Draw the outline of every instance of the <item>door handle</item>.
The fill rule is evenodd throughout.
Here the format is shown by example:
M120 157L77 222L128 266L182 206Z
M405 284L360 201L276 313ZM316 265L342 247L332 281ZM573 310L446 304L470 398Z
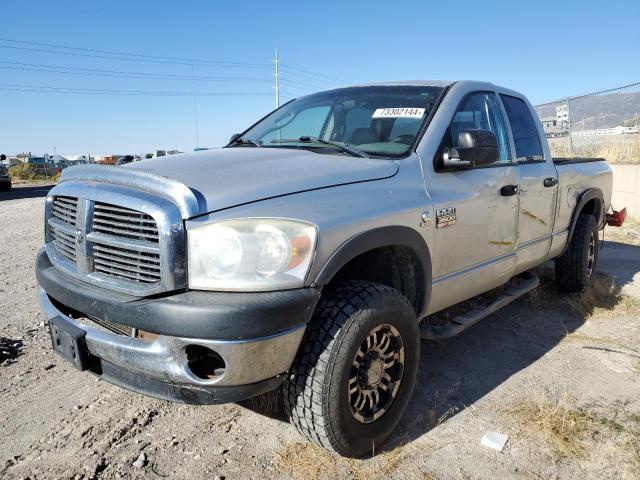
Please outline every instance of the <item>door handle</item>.
M544 179L544 187L552 187L558 184L558 179L551 177Z
M506 185L502 187L501 186L500 193L502 196L512 196L517 194L519 190L518 185Z

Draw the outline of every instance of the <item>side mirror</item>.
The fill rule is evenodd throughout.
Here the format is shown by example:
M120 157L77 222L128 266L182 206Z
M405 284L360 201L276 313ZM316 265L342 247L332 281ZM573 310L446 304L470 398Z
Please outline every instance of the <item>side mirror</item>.
M452 169L469 168L478 165L487 165L499 161L500 155L497 138L494 133L488 130L464 130L459 133L458 138L458 146L450 149L444 153L443 162L443 167L447 169Z
M229 144L233 143L236 140L243 134L239 133L236 133L232 135L231 135L230 139L228 143Z

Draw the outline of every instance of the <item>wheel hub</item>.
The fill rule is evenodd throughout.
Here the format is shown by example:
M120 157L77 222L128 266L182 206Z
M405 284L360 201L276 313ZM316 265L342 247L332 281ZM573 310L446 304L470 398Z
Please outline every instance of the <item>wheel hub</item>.
M355 419L362 423L370 423L384 415L396 397L402 380L405 353L403 340L398 330L391 325L385 324L373 329L367 336L356 353L352 365L348 389L349 402L352 413Z

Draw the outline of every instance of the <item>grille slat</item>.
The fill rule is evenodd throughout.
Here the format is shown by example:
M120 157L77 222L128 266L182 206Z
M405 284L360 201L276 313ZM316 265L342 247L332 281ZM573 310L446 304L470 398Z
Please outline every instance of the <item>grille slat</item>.
M62 227L69 229L75 227L77 211L77 200L70 197L60 197L53 198L51 210L52 216L63 226L59 228L51 224L50 225L51 234L55 248L59 255L65 260L75 265L76 263L76 249L75 238L67 232L63 231Z
M158 241L158 234L149 234L141 232L137 232L133 230L127 230L104 226L94 222L93 227L93 231L107 234L115 236L141 240L145 241L154 242L154 243Z
M159 264L130 263L125 263L127 260L116 259L112 257L97 255L94 256L94 261L96 265L102 265L108 267L113 266L120 269L131 270L141 273L145 273L160 276L160 268Z
M94 252L98 252L102 254L125 257L122 259L131 259L143 262L153 262L159 264L159 257L157 253L149 253L145 252L124 250L119 248L100 244L94 244Z
M131 271L131 269L122 269L115 268L112 263L110 267L100 265L96 265L95 270L96 272L110 274L117 277L120 277L144 283L157 283L160 279L160 275L145 275L136 273Z
M136 266L123 264L112 260L107 260L100 258L96 257L94 261L96 266L96 270L104 268L117 270L125 272L130 272L144 276L147 276L155 278L160 276L159 269L145 269L144 266Z
M109 321L110 320L98 319L93 317L89 317L85 319L105 329L118 334L126 336L134 336L135 332L135 329L129 326Z
M105 228L112 228L114 227L122 229L132 230L132 234L133 233L138 230L143 230L147 232L152 233L154 237L157 237L158 228L154 226L142 225L137 225L134 227L129 223L120 222L112 220L107 220L99 218L96 214L93 221L95 225L99 225Z
M128 222L133 217L125 215L117 214L100 209L96 209L96 213L95 216L102 217L107 217L116 220L123 220ZM156 224L155 220L140 217L139 220L136 218L139 222L144 223L155 226Z
M53 216L65 223L75 226L77 210L77 201L75 201L69 197L55 197L53 201L51 211Z

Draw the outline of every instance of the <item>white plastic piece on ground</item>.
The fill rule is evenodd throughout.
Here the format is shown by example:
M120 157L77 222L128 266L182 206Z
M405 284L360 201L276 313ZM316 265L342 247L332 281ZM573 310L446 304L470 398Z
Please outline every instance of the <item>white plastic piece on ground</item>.
M494 449L502 452L503 449L509 438L508 435L496 432L490 431L486 432L481 441L481 444L486 447Z

